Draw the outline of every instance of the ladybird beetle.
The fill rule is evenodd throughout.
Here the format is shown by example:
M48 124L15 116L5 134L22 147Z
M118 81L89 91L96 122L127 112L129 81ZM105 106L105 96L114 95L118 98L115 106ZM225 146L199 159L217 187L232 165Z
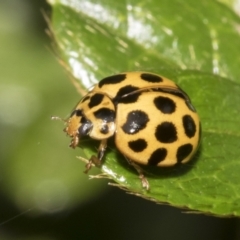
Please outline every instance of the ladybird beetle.
M200 122L199 117L188 96L183 90L172 81L164 77L152 73L144 72L125 72L119 74L107 77L103 79L90 90L79 102L67 121L67 125L64 131L72 138L70 146L74 149L79 143L80 138L87 136L100 141L97 156L92 156L86 166L86 172L91 168L92 164L100 165L107 146L107 140L113 136L116 147L126 158L129 162L138 172L144 188L149 189L149 184L138 164L147 165L152 165L160 167L166 167L188 162L197 150L200 140Z

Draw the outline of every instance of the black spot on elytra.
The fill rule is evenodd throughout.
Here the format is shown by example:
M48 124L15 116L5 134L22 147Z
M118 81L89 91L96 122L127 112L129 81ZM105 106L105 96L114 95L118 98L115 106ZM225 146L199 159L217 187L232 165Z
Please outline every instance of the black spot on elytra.
M138 98L141 94L142 93L138 93L130 94L131 93L139 89L140 88L131 85L127 85L127 86L121 88L118 92L113 100L113 102L118 103L132 103L136 102ZM128 96L123 96L126 95Z
M151 165L157 165L162 161L164 161L167 155L167 150L164 148L159 148L153 152L148 160L148 164Z
M128 142L128 145L131 150L135 152L142 152L147 146L147 142L143 139L139 139L132 141Z
M108 84L116 84L121 82L125 80L126 78L126 74L119 74L111 76L105 78L100 81L98 85L99 87L100 88L105 85Z
M157 126L155 133L155 136L159 142L166 143L171 143L177 140L177 133L176 128L174 124L170 122L164 122Z
M100 104L102 101L104 97L104 95L99 93L95 93L97 94L94 94L91 98L89 103L88 104L89 108L92 108Z
M142 80L144 80L148 82L155 83L159 83L163 81L163 80L160 76L148 73L142 73L140 76Z
M190 115L184 115L182 119L184 130L186 135L190 138L193 138L191 137L195 136L196 131L196 127L195 123L193 119Z
M140 110L136 110L128 113L126 122L123 124L122 129L126 134L135 134L141 130L145 128L149 120L149 119L148 115L144 112Z
M189 99L186 93L180 89L176 88L177 89L173 88L160 88L162 87L154 88L153 86L152 91L159 92L168 93L172 95L176 96L184 100L185 100L186 103L187 99L189 102Z
M108 108L101 108L99 109L93 113L96 118L101 119L106 122L113 122L115 119L115 111L112 110Z
M192 152L193 146L190 144L187 144L180 146L177 151L177 155L176 155L178 163L180 163Z
M176 106L175 102L171 99L167 97L165 97L159 96L154 99L154 103L157 109L159 109L162 113L166 114L170 114L174 112L175 112Z

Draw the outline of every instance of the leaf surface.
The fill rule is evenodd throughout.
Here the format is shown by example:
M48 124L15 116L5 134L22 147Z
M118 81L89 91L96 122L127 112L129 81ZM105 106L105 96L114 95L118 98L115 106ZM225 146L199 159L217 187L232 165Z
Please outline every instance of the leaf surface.
M196 2L175 0L171 2L164 0L114 2L109 0L96 1L68 0L52 1L53 13L51 27L53 31L63 59L70 72L83 86L87 88L98 82L101 78L123 71L151 71L167 77L177 82L189 95L200 116L202 124L202 144L194 159L186 165L176 168L145 168L151 189L147 192L143 189L136 173L126 162L123 156L110 144L101 171L129 191L158 202L164 202L172 205L221 216L240 215L240 203L239 199L240 189L240 160L240 84L240 59L239 55L240 43L239 27L240 20L238 16L225 5L217 1L205 1ZM83 142L82 145L88 157L96 153L97 142Z

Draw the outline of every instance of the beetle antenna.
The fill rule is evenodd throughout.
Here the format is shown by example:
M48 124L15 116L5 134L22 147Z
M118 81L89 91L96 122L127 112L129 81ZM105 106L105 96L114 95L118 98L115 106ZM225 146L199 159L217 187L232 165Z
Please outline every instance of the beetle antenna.
M51 120L60 120L61 121L66 122L68 121L60 117L56 116L51 116Z

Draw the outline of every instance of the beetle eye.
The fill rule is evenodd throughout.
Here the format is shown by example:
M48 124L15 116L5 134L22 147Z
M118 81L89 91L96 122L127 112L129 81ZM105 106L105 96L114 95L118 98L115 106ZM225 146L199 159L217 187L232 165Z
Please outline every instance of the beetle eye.
M81 125L78 130L79 135L84 136L88 135L90 131L92 128L92 122L84 117L83 115L80 122L81 124Z

